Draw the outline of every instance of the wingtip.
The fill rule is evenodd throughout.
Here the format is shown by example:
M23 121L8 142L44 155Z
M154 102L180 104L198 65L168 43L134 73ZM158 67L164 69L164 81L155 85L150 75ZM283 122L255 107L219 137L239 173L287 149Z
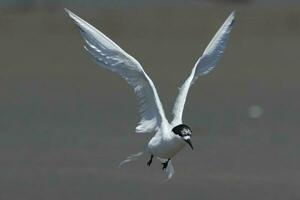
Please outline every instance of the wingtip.
M229 18L231 21L230 26L231 26L235 23L235 19L236 11L234 10L230 13Z
M71 11L69 9L65 8L64 7L65 12L69 15L68 16L75 20L77 16Z
M64 7L64 11L68 14L70 15L72 13L69 9L65 8Z
M79 28L81 28L80 24L81 20L82 22L83 20L71 11L69 9L65 8L64 9L67 14L72 20L73 22L79 26Z
M230 15L234 17L235 17L236 10L232 10Z

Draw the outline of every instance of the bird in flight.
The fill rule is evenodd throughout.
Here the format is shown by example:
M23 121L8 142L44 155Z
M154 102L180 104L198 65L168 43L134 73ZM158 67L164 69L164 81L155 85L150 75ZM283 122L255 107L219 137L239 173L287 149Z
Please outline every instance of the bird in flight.
M135 160L145 152L149 154L150 158L146 165L150 166L154 156L161 160L162 168L166 173L169 180L175 173L171 160L175 155L187 145L193 150L191 139L192 132L191 128L182 122L182 117L187 95L191 85L195 82L198 77L206 74L213 70L224 51L229 38L229 35L233 26L236 12L232 12L220 28L208 45L202 55L197 61L188 77L180 88L173 108L173 120L169 123L166 117L156 89L152 81L146 73L139 62L116 44L101 32L87 22L76 15L66 8L65 10L78 27L85 42L85 50L89 53L96 63L109 70L118 74L123 78L133 87L134 91L138 98L140 115L141 119L135 130L138 133L152 133L153 136L148 143L144 151L129 156L119 165Z

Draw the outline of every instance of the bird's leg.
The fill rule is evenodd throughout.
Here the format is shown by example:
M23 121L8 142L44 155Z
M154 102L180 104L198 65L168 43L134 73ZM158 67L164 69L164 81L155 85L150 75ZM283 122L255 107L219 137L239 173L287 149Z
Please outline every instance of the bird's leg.
M163 167L162 166L162 170L165 170L167 168L168 164L169 160L170 162L170 157L166 162L162 163L161 163Z
M148 166L150 166L152 162L153 157L152 153L151 156L148 162L147 163Z

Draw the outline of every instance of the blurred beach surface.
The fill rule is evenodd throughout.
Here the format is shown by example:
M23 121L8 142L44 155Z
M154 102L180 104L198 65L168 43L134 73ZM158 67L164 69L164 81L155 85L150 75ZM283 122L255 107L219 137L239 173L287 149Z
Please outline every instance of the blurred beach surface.
M2 1L0 3L0 173L0 200L8 200L113 199L222 199L226 200L279 199L293 200L300 199L300 136L299 132L300 106L299 52L300 36L300 4L295 1L285 1L285 5L277 1L196 1L167 3L131 1L127 4L120 1L87 1L83 3L78 1ZM151 135L134 134L134 129L139 119L136 96L127 83L116 75L94 64L83 48L83 42L77 29L64 11L65 6L99 29L139 61L155 84L167 115L171 121L173 103L178 90L210 40L232 10L236 10L236 23L226 50L216 69L207 76L200 77L190 90L184 112L184 122L192 128L195 151L184 149L173 161L177 173L170 182L162 184L165 176L157 159L149 169L146 165L148 155L119 169L118 164L129 154L138 152L143 149Z

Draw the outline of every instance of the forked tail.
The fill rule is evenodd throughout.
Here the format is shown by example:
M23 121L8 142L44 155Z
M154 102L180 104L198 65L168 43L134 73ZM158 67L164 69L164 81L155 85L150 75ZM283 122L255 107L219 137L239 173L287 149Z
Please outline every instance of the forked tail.
M138 153L129 155L126 159L119 164L119 167L121 167L125 164L130 162L133 161L137 160L138 158L144 154L144 152L140 152ZM173 166L171 160L169 160L168 163L167 167L164 170L167 176L167 179L164 181L167 181L171 179L175 173L174 167ZM167 159L164 159L157 157L160 161L161 162L163 163L167 161Z
M175 172L174 168L170 159L168 162L168 164L165 170L164 170L167 176L167 179L164 181L168 181L174 176ZM159 159L161 163L163 163L167 161L167 159L159 158L158 156L158 160Z
M121 167L125 164L129 162L137 160L140 156L142 156L144 152L140 152L138 153L129 155L126 159L119 164L119 167Z

